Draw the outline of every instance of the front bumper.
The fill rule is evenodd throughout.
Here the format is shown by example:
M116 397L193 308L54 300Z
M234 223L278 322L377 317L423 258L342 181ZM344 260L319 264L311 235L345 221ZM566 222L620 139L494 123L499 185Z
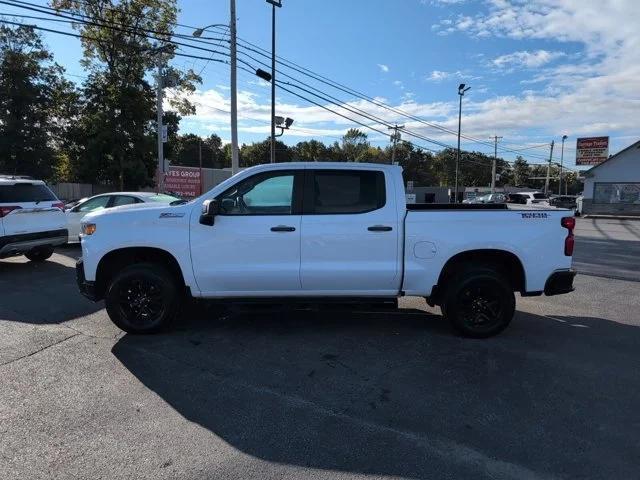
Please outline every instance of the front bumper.
M81 257L76 263L76 278L78 287L81 294L90 300L95 301L101 300L100 296L97 293L95 286L95 282L89 281L88 282L85 278L83 261Z
M576 274L575 270L560 270L552 273L546 281L544 291L545 295L549 296L568 293L574 291L573 280Z

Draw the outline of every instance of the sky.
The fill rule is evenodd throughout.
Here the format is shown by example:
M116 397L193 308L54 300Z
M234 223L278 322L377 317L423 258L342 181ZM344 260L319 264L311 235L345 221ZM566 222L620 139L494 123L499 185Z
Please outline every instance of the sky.
M278 87L275 114L294 118L294 125L282 138L288 145L313 138L332 144L353 126L367 132L372 145L389 145L388 125L405 125L402 137L421 147L436 150L457 144L459 86L462 82L471 87L462 100L462 148L493 154L493 135L502 137L498 144L498 155L512 161L519 153L532 163L542 163L549 157L549 142L555 140L554 161L560 161L562 135L568 136L564 149L564 165L575 166L575 138L587 136L610 136L610 154L640 139L640 30L637 26L640 4L639 0L322 0L282 0L282 8L277 9L277 53L281 58L374 99L372 103L283 66L277 78L295 86L282 86L321 105L317 106ZM237 25L243 70L238 71L239 143L259 142L269 135L270 85L253 74L255 68L269 69L256 60L269 64L271 41L271 6L263 0L237 0ZM214 54L211 61L185 58L174 58L173 65L196 70L204 80L190 99L196 104L197 113L181 121L181 133L217 134L225 141L229 141L229 65L215 61L229 57ZM178 33L189 35L195 27L229 22L229 0L179 0ZM79 40L45 33L46 42L71 79L82 82L81 51ZM221 39L200 46L226 51L228 35L225 27L212 27L205 35ZM368 129L325 109L322 105L374 128ZM67 26L36 20L39 25L70 31ZM208 58L212 53L184 48L183 52ZM19 10L2 4L0 12L9 16ZM251 44L266 50L266 56L246 49ZM321 100L298 87L326 96ZM34 4L46 5L45 0L27 0ZM363 111L373 118L362 118Z

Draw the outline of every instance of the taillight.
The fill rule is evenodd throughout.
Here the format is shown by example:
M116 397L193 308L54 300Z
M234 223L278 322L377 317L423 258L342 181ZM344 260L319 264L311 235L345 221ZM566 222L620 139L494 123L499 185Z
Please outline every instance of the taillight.
M17 206L0 206L0 218L4 217L14 210L20 209L23 207Z
M565 256L572 256L574 248L574 238L573 231L575 227L575 217L563 217L561 220L561 224L564 228L568 229L568 234L565 240L564 252Z
M65 206L63 202L57 202L53 204L52 203L52 208L58 208L64 211Z

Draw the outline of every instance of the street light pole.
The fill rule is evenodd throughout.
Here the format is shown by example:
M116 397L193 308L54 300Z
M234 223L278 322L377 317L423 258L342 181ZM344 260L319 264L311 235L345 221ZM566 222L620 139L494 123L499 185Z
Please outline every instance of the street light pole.
M504 137L500 136L494 135L494 157L492 165L492 172L491 189L491 193L495 193L495 184L497 172L497 148L498 140L502 139Z
M235 0L230 0L230 77L231 99L230 113L231 117L231 148L232 160L231 164L233 176L239 171L239 155L238 144L237 121L237 51L236 28L236 13Z
M157 146L158 154L157 177L157 187L158 193L162 193L164 180L163 176L164 172L163 137L163 89L162 66L162 60L161 55L158 55L157 62Z
M275 53L276 43L276 7L280 8L282 5L281 0L265 0L272 5L272 46L271 79L271 132L270 155L270 162L275 164L276 158L276 137L275 130L276 126L275 121L275 89L276 57Z
M545 195L548 195L550 176L550 172L553 155L554 144L554 140L553 139L550 145L550 154L549 161L547 166L547 170L545 182L545 187L544 191Z
M455 176L454 203L457 203L458 199L458 182L459 170L461 137L461 119L462 97L465 95L463 94L471 88L469 87L465 88L465 84L460 84L458 88L459 102L459 123L458 128L457 151L455 171Z
M566 139L568 138L566 134L562 136L561 155L560 167L559 178L559 183L558 194L561 195L562 193L562 186L563 166L563 158L564 144ZM566 191L565 194L566 196Z
M230 104L231 150L232 160L231 158L232 175L239 171L239 155L237 129L237 45L236 22L236 7L235 0L230 0L230 20L229 25L219 24L212 24L195 30L192 35L200 38L206 29L214 27L228 27L230 36Z

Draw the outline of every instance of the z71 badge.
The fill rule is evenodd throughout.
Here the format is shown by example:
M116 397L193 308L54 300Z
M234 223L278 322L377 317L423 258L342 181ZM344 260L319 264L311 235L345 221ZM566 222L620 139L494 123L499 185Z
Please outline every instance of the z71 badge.
M523 219L524 218L548 218L548 214L547 213L539 212L530 212L526 213L521 213Z

